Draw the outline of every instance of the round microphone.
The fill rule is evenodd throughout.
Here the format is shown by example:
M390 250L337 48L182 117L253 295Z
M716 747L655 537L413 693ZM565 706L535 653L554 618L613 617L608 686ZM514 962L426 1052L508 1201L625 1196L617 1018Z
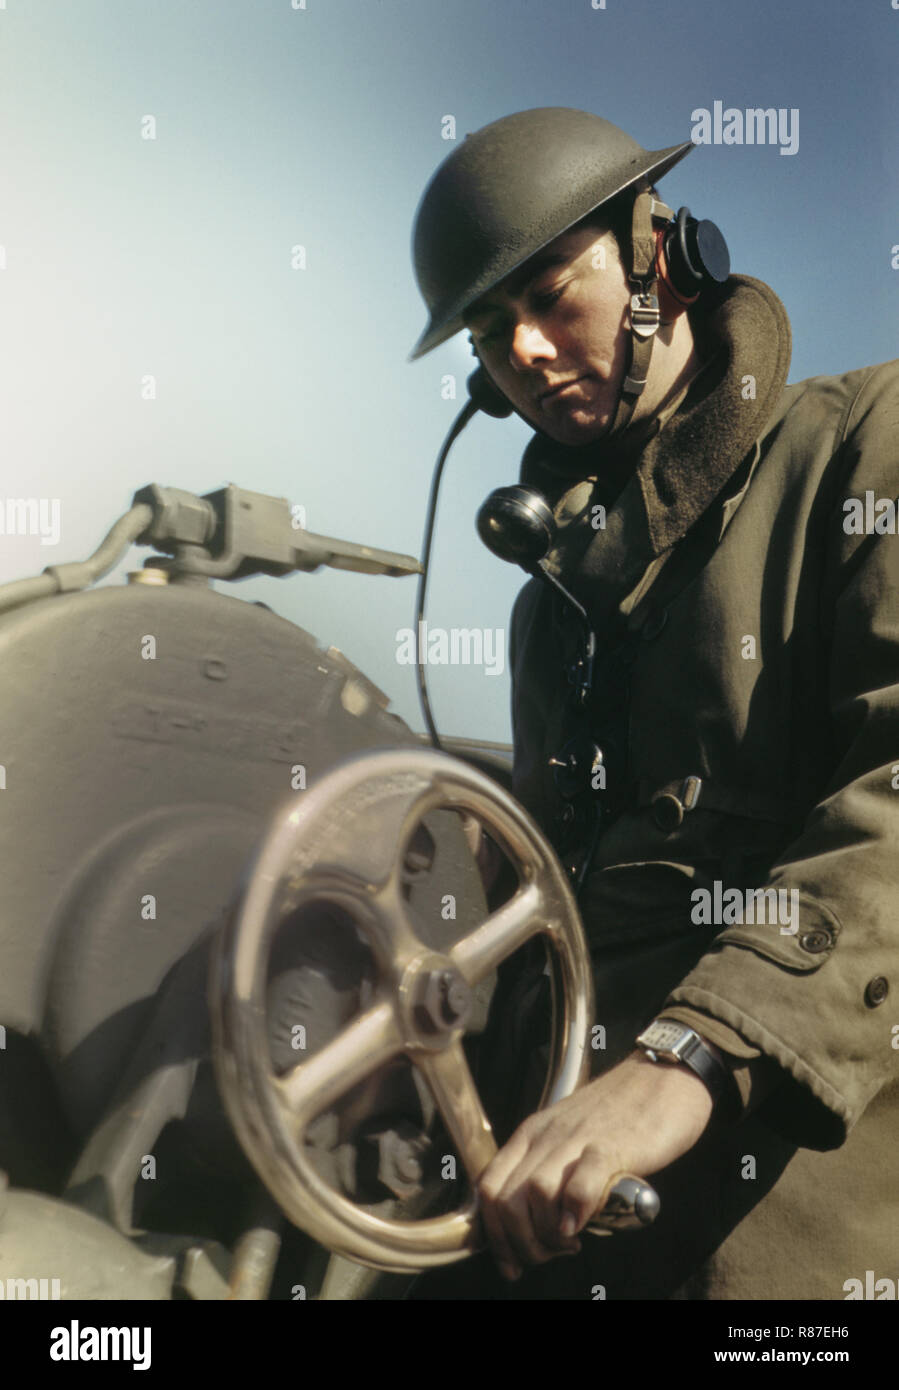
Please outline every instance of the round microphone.
M555 537L556 525L552 510L538 491L519 485L500 487L492 492L478 511L476 523L481 540L498 558L519 564L527 570L533 569L548 552Z

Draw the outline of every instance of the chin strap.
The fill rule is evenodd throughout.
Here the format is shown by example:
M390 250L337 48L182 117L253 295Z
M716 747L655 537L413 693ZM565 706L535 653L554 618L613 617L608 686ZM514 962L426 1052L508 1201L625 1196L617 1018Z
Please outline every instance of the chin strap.
M652 219L653 208L657 205L649 192L644 190L635 197L632 221L632 258L629 279L630 284L631 354L627 372L621 389L617 411L607 438L614 437L626 428L646 384L655 336L660 322L659 304L656 289L656 247Z

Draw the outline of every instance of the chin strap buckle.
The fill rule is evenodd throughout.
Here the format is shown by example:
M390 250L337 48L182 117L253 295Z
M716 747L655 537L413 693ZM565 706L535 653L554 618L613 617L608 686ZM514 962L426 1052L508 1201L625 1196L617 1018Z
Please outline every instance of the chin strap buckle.
M628 277L631 288L630 311L631 345L630 362L622 385L617 409L609 434L613 437L627 427L647 380L655 335L660 325L660 313L656 285L655 243L651 212L653 199L644 187L636 193L632 217L632 266Z
M660 323L659 301L654 289L655 275L647 282L631 277L631 286L639 286L631 296L630 314L632 331L643 340L649 338L658 330Z

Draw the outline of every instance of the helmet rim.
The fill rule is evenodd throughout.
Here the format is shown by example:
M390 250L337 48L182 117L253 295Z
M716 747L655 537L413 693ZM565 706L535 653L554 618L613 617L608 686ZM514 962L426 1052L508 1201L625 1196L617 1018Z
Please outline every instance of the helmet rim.
M413 256L418 285L429 311L429 320L406 360L416 361L464 328L463 315L473 303L584 218L640 181L656 182L695 147L691 141L653 151L645 150L625 132L597 115L568 108L539 108L497 120L468 137L437 169L420 200L413 233ZM540 229L515 246L501 234L503 210L494 218L489 156L484 169L481 151L496 131L515 141L516 130L500 131L518 120L524 137L528 136L528 118L550 117L539 154L544 164L536 169L534 199L541 214ZM429 260L428 236L444 234L438 219L453 216L454 206L468 191L474 208L461 234L484 243L483 261L461 288L454 285L442 299L427 290L439 272ZM569 138L580 144L568 161L590 153L591 167L583 184L573 195L559 191L556 163L564 164L564 141ZM612 143L611 170L596 164L595 148L603 137ZM513 204L530 171L522 156L523 174L508 164L520 186L510 194ZM540 179L549 186L549 202L540 208L541 193L546 201L546 188L540 189ZM468 142L480 139L481 147L471 147ZM445 260L453 253L444 245Z

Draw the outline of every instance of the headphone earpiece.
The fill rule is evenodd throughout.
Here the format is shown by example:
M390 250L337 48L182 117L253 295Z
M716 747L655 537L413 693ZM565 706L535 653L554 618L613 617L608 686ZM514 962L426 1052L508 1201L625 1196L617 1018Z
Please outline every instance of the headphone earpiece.
M657 291L661 322L671 322L680 315L700 297L698 291L687 297L680 294L673 285L666 249L667 231L666 227L655 228L656 251Z
M479 365L470 375L467 380L467 388L469 396L479 410L495 418L505 418L513 414L513 406L494 384L483 367Z
M726 242L718 227L708 219L700 221L690 216L689 208L681 207L674 218L655 229L656 247L657 290L662 321L672 321L694 303L706 287L726 281L730 273L730 258Z
M478 409L494 418L506 418L513 413L513 406L494 383L481 363L474 339L468 335L472 353L478 364L467 380L467 388L469 397Z

